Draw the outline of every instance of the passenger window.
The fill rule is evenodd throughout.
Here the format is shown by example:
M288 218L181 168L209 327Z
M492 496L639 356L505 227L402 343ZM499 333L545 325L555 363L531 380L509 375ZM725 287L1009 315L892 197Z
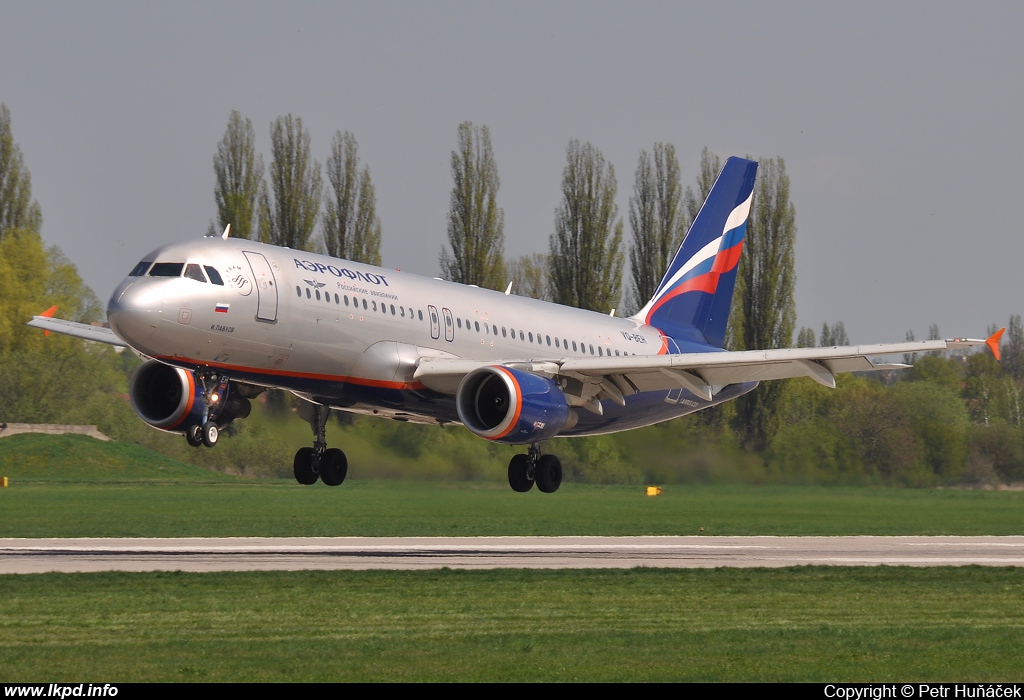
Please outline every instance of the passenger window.
M421 322L423 319L423 317L422 310L418 310L417 312L418 318Z
M368 309L368 305L366 299L363 299L362 302L362 307L365 311L366 310Z
M207 282L206 278L202 271L201 267L197 264L189 264L185 266L184 276L187 278L204 283Z
M298 286L296 286L297 297L298 295L301 299L302 293L301 288Z
M222 278L218 271L212 266L203 266L211 282L216 285L225 286Z
M185 263L161 263L157 262L149 272L149 276L160 277L180 277Z
M311 293L309 288L307 287L305 290L306 298L309 299L311 298Z
M151 261L140 261L133 269L128 275L132 277L144 276L148 270L152 263Z

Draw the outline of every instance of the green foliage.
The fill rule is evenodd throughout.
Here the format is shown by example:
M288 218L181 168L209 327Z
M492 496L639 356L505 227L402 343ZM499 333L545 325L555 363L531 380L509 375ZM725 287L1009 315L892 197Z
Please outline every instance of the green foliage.
M802 327L799 332L797 338L796 347L801 348L810 348L816 346L816 341L813 329L806 327Z
M650 153L641 150L635 177L634 193L629 202L629 217L633 238L633 245L629 255L632 280L632 307L639 310L652 298L661 279L681 242L686 226L686 216L678 161L673 144L655 143L653 166Z
M823 323L819 344L820 347L825 347L846 346L850 345L850 341L845 330L844 324L841 320L830 326L827 322Z
M263 182L264 166L262 157L256 153L254 132L251 121L243 118L238 111L232 111L224 137L218 144L218 151L214 157L215 185L215 201L217 206L219 228L210 227L210 235L220 234L230 223L232 237L250 239L257 237L259 194Z
M962 366L957 363L951 362L946 358L927 355L916 360L912 367L902 377L904 381L913 382L926 382L944 387L954 392L959 393L961 385L964 379L964 371ZM978 357L984 362L986 357L980 353L972 357ZM986 356L991 360L991 356Z
M97 392L124 391L125 382L115 367L121 362L113 349L55 334L49 336L26 325L31 317L54 305L59 307L62 317L81 322L96 321L100 315L98 302L78 276L75 269L57 248L46 249L38 233L25 229L12 229L0 242L0 391L0 420L16 422L59 422L76 411Z
M261 196L261 238L265 242L298 250L311 250L313 232L318 216L321 200L321 176L319 162L310 159L310 135L303 127L302 118L294 118L289 114L274 121L271 127L271 140L272 156L270 168L270 192L264 191Z
M358 145L353 134L346 132L337 132L332 142L331 155L327 158L326 168L330 189L322 219L326 253L331 256L376 265L381 265L380 248L382 233L380 220L376 212L375 191L368 166L359 171Z
M743 253L740 261L730 318L731 350L769 349L789 347L792 341L796 315L794 295L795 285L795 209L789 198L789 181L783 158L761 160L754 190ZM744 444L762 450L771 442L779 427L779 408L786 385L780 382L767 382L737 399L735 428Z
M512 283L512 293L521 296L550 301L548 277L548 256L540 253L535 253L531 255L524 255L514 260L505 261L506 271Z
M24 165L20 148L14 140L9 110L5 104L0 103L0 242L4 239L11 230L24 229L38 233L41 228L42 220L41 209L38 203L31 198L31 176L29 170Z
M560 304L607 313L618 306L621 298L621 283L624 258L621 251L622 224L615 201L617 185L613 167L593 145L572 140L567 149L567 165L563 172L562 190L563 200L556 211L555 230L550 239L549 278L553 300Z
M451 155L451 168L453 180L448 217L448 241L452 251L443 247L440 258L441 274L450 281L503 291L508 281L505 274L503 252L504 248L503 211L497 204L496 198L500 183L487 125L477 127L467 121L458 126L458 147Z

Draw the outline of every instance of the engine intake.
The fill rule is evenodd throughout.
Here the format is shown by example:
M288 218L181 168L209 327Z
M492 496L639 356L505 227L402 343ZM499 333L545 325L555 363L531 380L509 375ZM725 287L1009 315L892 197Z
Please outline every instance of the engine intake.
M530 444L552 437L568 426L574 416L561 390L550 379L503 366L491 366L478 369L465 376L460 384L456 398L457 409L461 422L474 434L489 440L510 444Z
M169 432L183 433L190 427L200 425L203 417L204 388L196 381L193 372L163 364L155 360L149 360L136 370L129 392L132 406L138 416L152 427ZM238 392L232 391L232 386L225 382L216 388L216 401L211 403L210 418L223 428L235 419L248 417L251 408L250 402Z

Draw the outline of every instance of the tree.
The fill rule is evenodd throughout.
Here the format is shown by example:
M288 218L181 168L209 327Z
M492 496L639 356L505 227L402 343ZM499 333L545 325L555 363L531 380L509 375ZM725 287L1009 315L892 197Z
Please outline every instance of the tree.
M505 277L503 250L503 210L497 206L496 196L500 183L487 126L477 127L467 121L458 126L457 149L451 153L451 168L453 181L448 218L448 236L451 252L443 247L440 258L442 276L452 281L494 289L504 289L508 281Z
M629 219L633 236L633 245L630 255L630 261L633 285L632 296L633 308L639 309L653 296L659 282L681 241L686 225L682 186L680 181L679 166L672 144L656 143L654 147L654 162L647 150L641 151L635 176L634 193L629 202Z
M20 228L40 232L42 220L40 205L31 197L31 174L24 165L20 147L14 142L9 111L5 104L0 103L0 241L4 238L10 230Z
M331 154L327 159L326 168L330 189L322 219L325 248L328 255L380 266L381 223L376 213L375 191L368 166L359 171L358 145L353 134L338 131L332 142Z
M549 278L552 299L557 303L606 313L618 305L621 298L621 282L624 259L621 249L622 224L615 201L617 185L613 166L606 162L599 150L589 143L583 145L572 139L567 149L567 164L563 173L563 201L556 211L555 230L550 239Z
M539 253L529 254L506 262L506 269L511 280L513 294L544 300L550 300L548 293L548 255Z
M797 348L811 348L816 346L816 338L813 329L806 327L802 327L799 332L797 338Z
M251 239L257 235L259 196L264 173L263 157L256 153L254 131L250 120L242 117L238 111L232 111L223 139L218 143L217 153L214 157L214 169L216 178L215 197L218 213L218 228L211 223L210 234L220 233L230 223L232 237Z
M707 197L722 168L720 158L706 147L704 147L701 155L700 168L697 179L697 191L688 186L684 198L687 220L685 229L689 228Z
M819 347L846 346L850 344L844 325L842 321L838 321L830 327L827 322L823 323L822 332L821 331Z
M1004 372L1018 381L1024 380L1024 327L1020 315L1015 314L1010 317L1006 333L1006 343L1002 351L1002 365Z
M271 127L271 139L272 157L270 168L270 192L264 190L261 196L261 238L266 242L299 250L311 250L310 240L317 220L321 198L321 176L319 163L310 159L310 137L303 127L301 118L293 118L290 114L275 120Z
M790 346L795 324L795 209L789 199L789 180L782 157L761 161L748 222L744 248L740 262L731 314L733 350L784 348ZM765 448L778 429L778 415L784 382L767 382L737 400L737 416L736 427L745 444L756 449Z

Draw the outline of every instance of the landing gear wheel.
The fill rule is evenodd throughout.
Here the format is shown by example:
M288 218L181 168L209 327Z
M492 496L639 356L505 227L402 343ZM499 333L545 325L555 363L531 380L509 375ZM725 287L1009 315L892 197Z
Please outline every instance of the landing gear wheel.
M516 454L510 461L508 469L508 480L511 487L514 491L524 493L530 491L534 484L534 479L529 475L530 461L528 456L524 454Z
M199 447L203 445L202 437L201 426L195 425L185 430L185 436L188 444L193 447Z
M542 455L538 461L536 472L536 481L538 489L545 493L552 493L558 490L562 481L562 467L559 459L554 455Z
M296 452L293 464L293 470L296 481L301 484L306 485L316 484L319 474L313 470L313 462L315 455L315 450L311 447L303 447Z
M320 465L320 477L324 484L330 486L338 486L345 480L347 473L347 459L343 451L335 448L331 448L326 450L321 458Z
M215 446L219 437L219 430L217 424L213 421L207 421L201 428L201 440L204 445L211 448Z

